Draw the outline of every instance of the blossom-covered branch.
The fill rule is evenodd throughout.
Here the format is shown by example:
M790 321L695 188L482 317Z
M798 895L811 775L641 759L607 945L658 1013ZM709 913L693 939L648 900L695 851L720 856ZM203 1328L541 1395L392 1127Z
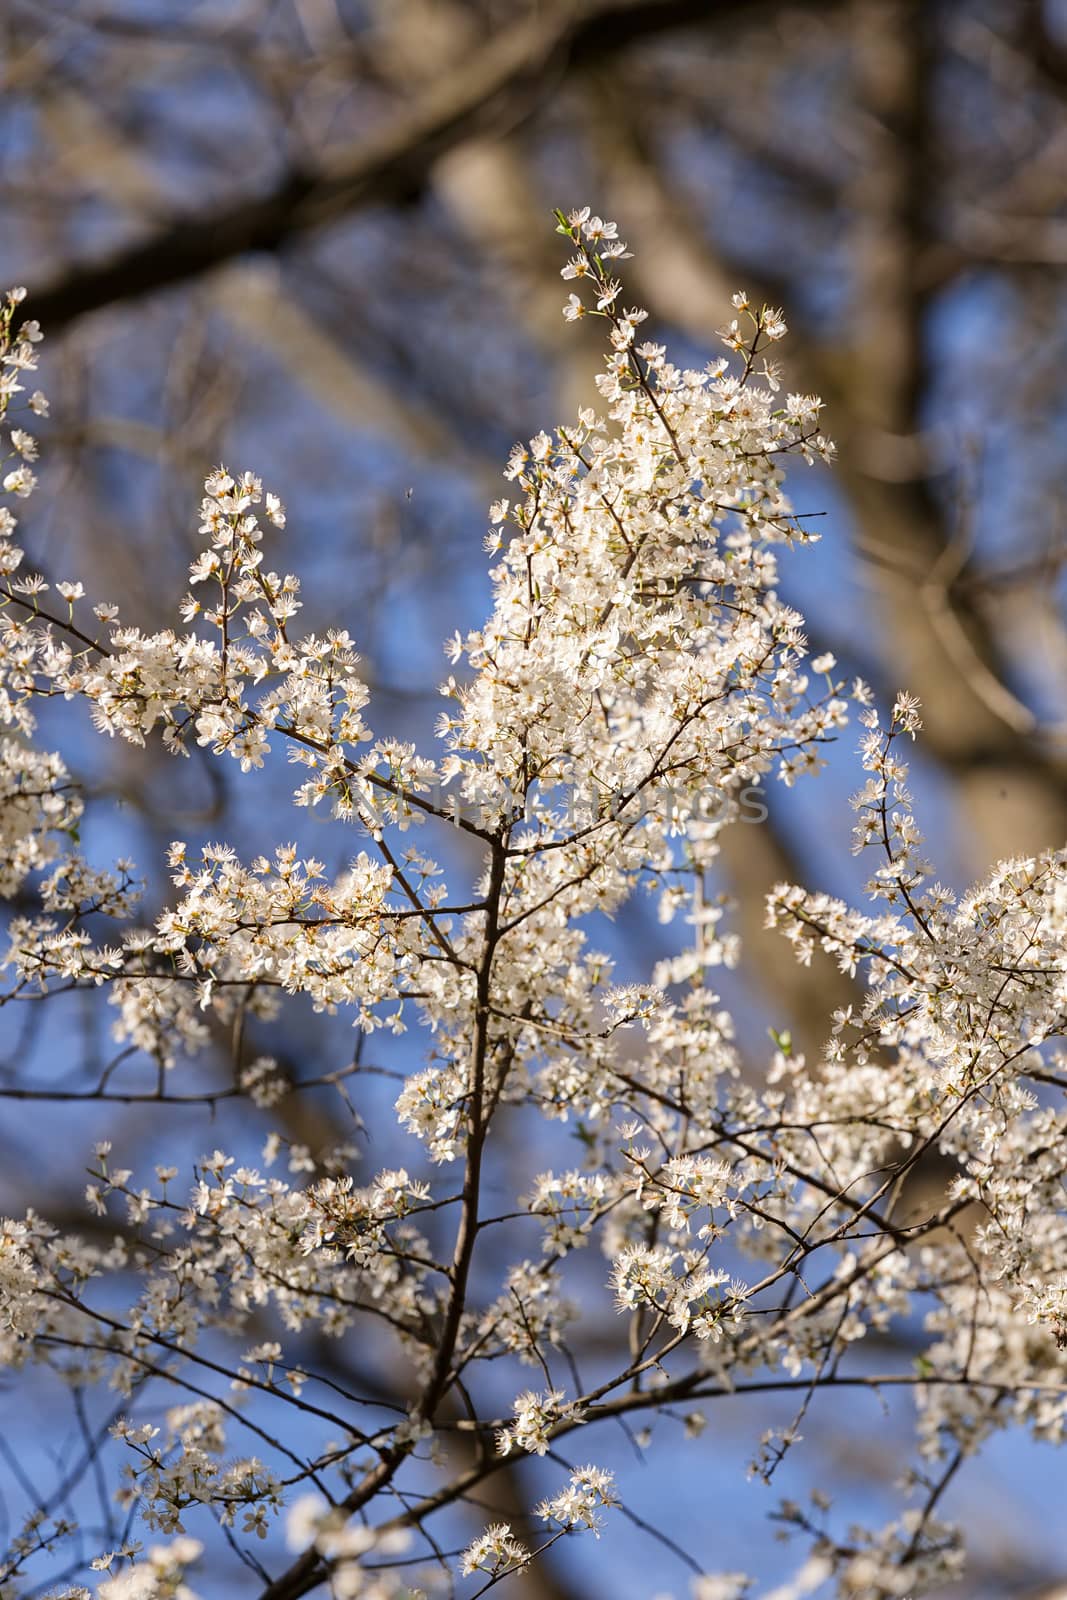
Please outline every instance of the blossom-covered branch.
M263 1599L481 1592L524 1571L564 1535L631 1514L605 1466L558 1454L580 1428L582 1454L595 1458L601 1423L651 1413L699 1437L706 1409L728 1393L793 1394L794 1420L758 1441L750 1469L769 1483L825 1390L912 1391L918 1420L912 1501L884 1528L840 1527L825 1493L777 1513L811 1548L795 1593L829 1582L873 1600L934 1589L960 1570L961 1543L937 1513L949 1481L992 1431L1011 1422L1058 1441L1067 1415L1067 1243L1062 1202L1067 853L1008 862L961 900L931 879L908 798L901 744L920 730L915 701L901 694L884 726L863 683L846 684L828 654L810 661L801 617L780 598L777 551L816 542L784 492L785 464L831 460L816 398L782 392L770 349L786 332L780 312L736 295L723 358L697 370L674 365L615 275L628 254L614 226L584 209L556 219L567 248L568 320L600 319L608 349L595 404L513 452L491 522L493 609L483 628L455 637L433 753L373 730L353 632L302 634L285 509L251 472L209 475L190 587L172 627L148 633L73 580L50 585L26 563L10 508L0 530L0 885L11 903L0 1006L39 1007L73 991L104 991L118 1054L83 1097L156 1105L163 1158L147 1173L109 1139L95 1145L81 1230L31 1212L0 1227L0 1360L117 1400L121 1412L85 1455L131 1520L77 1572L67 1553L96 1538L44 1495L0 1558L0 1595L48 1584L63 1597L189 1594L184 1573L225 1538L241 1551ZM760 1075L746 1074L712 974L743 959L711 879L721 831L737 823L752 787L815 773L854 704L866 729L856 848L872 856L870 912L791 884L772 894L767 912L806 963L818 945L864 982L864 1004L837 1014L823 1059L807 1062L782 1039ZM184 756L192 743L252 774L278 759L299 768L295 805L327 812L349 860L340 873L294 842L248 860L229 844L171 844L166 908L142 919L134 865L96 866L78 840L84 802L65 762L34 742L54 698L82 705L100 734ZM351 1144L313 1156L277 1128L257 1154L242 1135L186 1168L166 1155L168 1107L190 1100L194 1058L216 1060L225 1034L232 1077L202 1100L246 1099L262 1115L309 1089L344 1092L395 1161L357 1183ZM37 446L18 409L46 415L44 396L26 393L40 337L14 290L0 315L5 494L13 505L32 493ZM350 1068L304 1076L265 1051L245 1059L246 1034L266 1039L287 1006L301 1002L348 1020L361 1038ZM683 932L672 955L626 984L594 940L625 903L648 891ZM426 1050L386 1116L359 1103L362 1040L417 1027ZM482 1512L482 1486L532 1460L561 1473L517 1527ZM922 1344L912 1367L867 1366L862 1341L906 1323ZM905 1180L933 1152L955 1168L948 1188L917 1209ZM444 866L458 826L482 857L472 881L448 887ZM390 1379L373 1386L343 1372L353 1342L385 1353ZM615 1335L610 1359L582 1375L583 1329L608 1316ZM707 1573L697 1595L742 1595L747 1579ZM11 1094L63 1097L26 1068ZM145 1067L143 1088L111 1087L118 1065ZM283 1557L271 1529L285 1507L290 1551ZM135 1522L170 1541L141 1550Z

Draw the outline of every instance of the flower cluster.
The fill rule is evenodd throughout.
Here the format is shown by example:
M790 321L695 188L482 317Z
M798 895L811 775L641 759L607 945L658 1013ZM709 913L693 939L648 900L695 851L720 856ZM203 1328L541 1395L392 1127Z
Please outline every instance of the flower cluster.
M530 1558L529 1554L518 1540L509 1524L501 1522L492 1525L467 1548L462 1557L461 1570L464 1577L481 1570L494 1577L527 1563Z
M599 1536L603 1521L599 1511L619 1504L613 1490L613 1474L594 1466L585 1466L574 1470L566 1487L540 1504L537 1513L542 1519L565 1530L583 1528Z

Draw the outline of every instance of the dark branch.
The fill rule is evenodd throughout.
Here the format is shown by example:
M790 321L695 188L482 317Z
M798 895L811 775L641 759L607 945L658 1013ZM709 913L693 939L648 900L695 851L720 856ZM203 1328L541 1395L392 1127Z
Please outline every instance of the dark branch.
M185 215L100 261L76 266L34 295L33 314L52 332L97 309L188 281L246 253L278 250L296 236L372 205L401 202L420 192L438 158L457 144L504 122L511 128L533 116L571 68L602 59L648 35L758 7L756 0L571 0L558 0L548 9L502 30L458 69L433 85L410 111L318 172L289 170L272 191L199 216Z

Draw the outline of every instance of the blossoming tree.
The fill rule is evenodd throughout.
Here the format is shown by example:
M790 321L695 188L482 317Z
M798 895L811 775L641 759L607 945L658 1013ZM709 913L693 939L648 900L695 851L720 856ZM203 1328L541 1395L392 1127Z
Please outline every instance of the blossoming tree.
M0 1595L165 1596L212 1584L212 1556L228 1539L260 1600L482 1592L511 1578L519 1589L562 1537L632 1514L596 1454L607 1423L660 1416L697 1435L716 1400L748 1391L792 1395L793 1422L760 1439L753 1470L769 1482L826 1389L911 1390L918 1438L898 1514L884 1527L842 1526L825 1492L777 1513L802 1543L789 1595L828 1589L869 1599L930 1592L962 1569L962 1548L939 1503L963 1461L1009 1422L1059 1442L1067 1413L1064 1055L1067 853L1007 862L962 900L931 880L910 811L900 747L920 726L905 694L881 723L863 683L843 684L830 655L809 661L801 617L777 596L776 548L813 542L782 489L786 461L830 458L815 398L782 394L766 350L785 333L780 315L737 296L724 361L684 371L639 334L644 312L623 307L616 228L583 210L557 220L570 249L567 319L600 318L609 344L597 405L511 456L511 494L491 509L494 607L483 629L452 640L438 750L426 753L375 730L350 633L300 636L298 578L278 570L286 513L251 473L210 475L182 626L148 634L74 583L27 575L10 506L33 491L36 445L19 412L48 412L29 382L41 333L10 292L0 317L0 412L8 445L0 546L0 881L10 906L2 1003L14 1013L74 990L105 990L118 1053L85 1097L155 1106L161 1160L146 1174L105 1141L91 1153L85 1227L72 1230L32 1211L0 1225L0 1362L115 1402L111 1422L11 1533L0 1561ZM822 1059L805 1061L782 1039L759 1077L745 1073L712 975L740 955L710 880L718 843L762 780L815 772L854 704L866 729L855 848L870 855L873 911L782 884L767 913L805 963L819 946L859 981L857 1005L836 1015ZM41 701L83 702L101 734L183 755L193 742L249 771L283 756L299 768L296 805L330 812L350 864L338 875L293 844L249 861L227 845L170 847L173 892L162 915L140 923L133 865L95 866L77 843L83 802L63 758L34 744ZM354 1179L350 1149L278 1164L285 1140L272 1133L260 1158L216 1149L187 1171L166 1157L167 1116L196 1057L227 1047L233 1072L205 1101L244 1097L263 1113L313 1089L359 1094L359 1049L349 1075L296 1073L245 1046L301 996L368 1036L418 1025L426 1052L375 1133L405 1164ZM616 984L597 929L634 894L651 892L684 935L641 984ZM555 1490L506 1521L486 1516L497 1480L533 1455L559 1469ZM397 1388L346 1387L329 1375L325 1349L373 1345L404 1375ZM613 1346L584 1372L574 1341L613 1299ZM479 854L474 882L448 887L438 861L459 833ZM79 1473L96 1478L104 1507L79 1529L65 1508ZM919 1345L904 1362L869 1354L870 1337L907 1325ZM750 1593L746 1576L700 1571L692 1591L704 1600ZM917 1206L908 1179L937 1154L953 1175ZM139 1064L141 1090L114 1089L118 1062Z

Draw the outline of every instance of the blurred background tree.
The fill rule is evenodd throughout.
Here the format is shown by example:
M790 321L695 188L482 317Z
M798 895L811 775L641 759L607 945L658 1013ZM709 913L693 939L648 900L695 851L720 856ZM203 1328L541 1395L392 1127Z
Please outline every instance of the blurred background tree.
M171 615L194 544L199 480L216 459L258 471L289 502L311 626L349 625L388 721L413 738L432 730L442 636L485 612L484 511L510 444L587 401L597 348L563 323L551 208L589 202L619 222L636 255L626 279L660 337L697 362L713 357L734 287L786 308L786 386L821 392L841 467L795 484L800 511L822 513L823 548L784 569L816 642L887 697L903 686L922 696L926 726L916 778L942 874L960 885L999 857L1062 843L1067 834L1064 437L1067 412L1067 7L1038 0L77 0L6 0L0 11L0 278L31 285L30 309L50 335L46 494L30 519L34 554L52 578L83 574L150 622ZM749 954L744 989L726 987L756 1072L767 1060L766 1021L813 1052L850 987L828 964L817 987L762 928L764 893L781 877L842 891L855 764L841 751L828 784L769 797L769 822L725 834L722 883ZM253 808L216 762L135 764L126 749L84 744L82 776L100 797L100 842L154 864L174 830L267 843L294 827L284 775L275 776L276 808ZM973 1596L1033 1594L1067 1572L1067 1545L1044 1518L1039 1450L1005 1446L956 1491L955 1513L972 1523ZM878 1494L890 1453L841 1411L804 1429L855 1493ZM10 1094L24 1052L91 1074L107 1051L89 1010L77 1046L34 1023L11 1037L0 1092ZM338 1095L287 1100L291 1136L316 1152L352 1132L352 1110ZM50 1176L20 1159L20 1106L11 1098L0 1203L24 1207ZM313 1018L289 1043L295 1077L323 1071L350 1042ZM524 1592L561 1599L584 1590L567 1548ZM662 936L647 912L632 908L617 935L647 965ZM769 1500L730 1499L728 1519L762 1542ZM713 1533L723 1519L718 1477L685 1502ZM150 1139L152 1109L130 1107L130 1130Z

